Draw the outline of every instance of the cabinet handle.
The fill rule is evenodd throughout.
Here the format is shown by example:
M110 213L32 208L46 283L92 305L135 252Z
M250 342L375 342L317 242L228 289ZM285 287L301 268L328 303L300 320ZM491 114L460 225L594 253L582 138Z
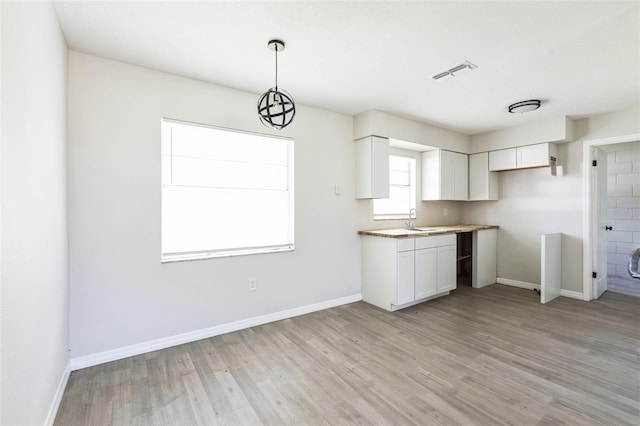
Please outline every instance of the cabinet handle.
M608 231L612 230L614 229L610 226L605 226L605 230Z

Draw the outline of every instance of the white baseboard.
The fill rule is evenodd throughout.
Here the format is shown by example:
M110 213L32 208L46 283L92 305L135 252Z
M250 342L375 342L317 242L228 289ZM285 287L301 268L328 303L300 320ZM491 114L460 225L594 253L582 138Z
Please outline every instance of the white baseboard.
M198 330L119 348L89 355L73 358L69 362L70 370L73 371L137 355L187 343L248 328L268 323L298 316L362 300L362 295L358 293L353 295L299 307L264 315Z
M69 377L71 372L70 363L67 363L55 393L54 398L49 409L46 419L44 423L45 426L52 426L54 423L64 392L66 388Z
M529 289L539 289L542 287L538 284L536 284L508 279L497 277L497 283L500 284L507 285L520 288ZM561 290L560 296L576 299L583 300L583 294L584 293L562 289Z
M514 280L498 277L496 281L498 284L507 285L515 287L527 289L531 290L536 289L540 289L540 285L521 281Z
M561 293L560 294L561 296L575 299L584 300L582 292L579 292L561 289Z

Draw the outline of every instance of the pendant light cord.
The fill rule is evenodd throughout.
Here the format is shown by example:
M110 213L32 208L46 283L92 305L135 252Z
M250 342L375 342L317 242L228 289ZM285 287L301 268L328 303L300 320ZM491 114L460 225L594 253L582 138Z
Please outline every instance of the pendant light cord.
M277 45L276 44L275 53L275 63L276 67L275 74L275 86L276 92L278 89L278 50L279 50Z

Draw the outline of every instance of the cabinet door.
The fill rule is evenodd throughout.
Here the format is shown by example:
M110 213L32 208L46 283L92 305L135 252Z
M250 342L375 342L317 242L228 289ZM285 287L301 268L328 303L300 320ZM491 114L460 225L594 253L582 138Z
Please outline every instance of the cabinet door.
M484 152L475 154L469 155L469 189L469 201L488 200L498 200L498 173L489 171L489 152Z
M411 302L415 300L414 291L414 251L406 251L397 253L397 290L396 305L400 305Z
M468 155L459 153L453 153L454 165L453 169L454 179L454 200L468 200Z
M437 248L415 250L415 300L417 300L435 295L437 292Z
M527 168L544 166L548 166L550 164L549 143L541 143L543 144L530 145L517 148L517 168Z
M437 275L438 293L440 293L456 289L457 285L456 262L456 245L451 245L437 248Z
M455 200L456 195L455 186L455 180L456 176L455 171L455 153L449 151L441 150L440 153L440 187L441 191L440 196L440 200Z
M516 148L509 148L511 149L506 149L494 151L489 152L489 167L490 171L511 170L517 168L516 155Z
M422 176L422 200L441 200L440 167L440 154L439 150L433 150L433 151L422 152L422 168L421 172Z
M389 144L387 139L373 136L372 141L372 198L389 198Z
M473 232L472 256L472 287L479 288L496 283L497 277L497 229L487 229Z
M356 140L356 191L355 195L357 199L385 198L389 198L389 147L387 139L373 136Z

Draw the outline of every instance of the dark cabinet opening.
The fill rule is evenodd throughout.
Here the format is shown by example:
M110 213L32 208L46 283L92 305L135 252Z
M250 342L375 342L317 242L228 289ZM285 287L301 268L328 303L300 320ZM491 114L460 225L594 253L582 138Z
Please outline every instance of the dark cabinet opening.
M472 287L472 232L457 233L457 282L458 286L463 286Z

